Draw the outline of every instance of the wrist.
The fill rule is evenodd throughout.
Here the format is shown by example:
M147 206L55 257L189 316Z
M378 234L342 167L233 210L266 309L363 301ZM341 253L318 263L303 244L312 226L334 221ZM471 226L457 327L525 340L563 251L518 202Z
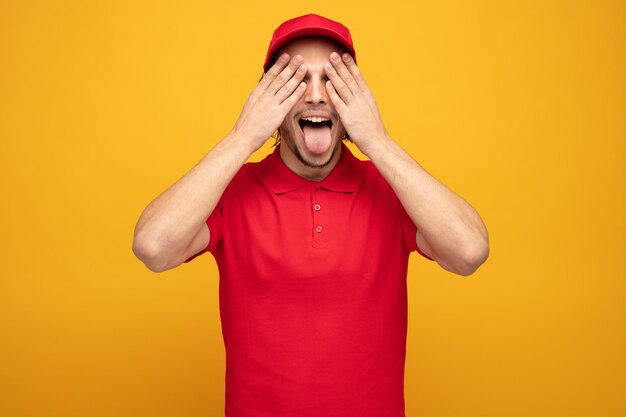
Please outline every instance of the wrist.
M385 153L391 143L393 143L393 139L386 133L381 134L370 138L370 140L365 144L359 146L359 150L371 160L372 159L376 158L376 156L382 153Z
M255 138L245 133L235 130L231 130L224 139L225 142L232 145L245 152L247 157L251 156L252 154L262 146L265 141L260 142Z

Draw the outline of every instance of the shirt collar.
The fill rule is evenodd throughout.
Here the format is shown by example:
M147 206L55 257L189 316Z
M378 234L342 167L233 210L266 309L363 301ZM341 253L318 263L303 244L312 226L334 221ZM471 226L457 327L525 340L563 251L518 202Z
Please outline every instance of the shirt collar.
M318 182L309 180L300 176L287 167L280 156L279 150L280 144L275 148L274 152L264 159L263 174L265 180L269 188L276 194L280 194L295 190L309 184L337 192L354 192L358 190L362 182L360 171L362 168L359 160L352 154L347 146L342 141L340 157L336 165L326 178Z

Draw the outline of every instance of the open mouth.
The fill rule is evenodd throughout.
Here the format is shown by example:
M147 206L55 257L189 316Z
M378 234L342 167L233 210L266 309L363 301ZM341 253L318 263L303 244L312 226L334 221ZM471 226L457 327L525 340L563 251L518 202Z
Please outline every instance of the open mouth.
M322 117L304 117L299 119L298 123L300 127L304 132L304 126L308 126L312 128L319 128L325 126L332 128L332 120Z
M298 121L304 140L304 143L308 151L313 154L322 154L328 151L332 144L332 137L331 133L333 124L330 118L323 116L315 115L317 116L311 116L301 117Z

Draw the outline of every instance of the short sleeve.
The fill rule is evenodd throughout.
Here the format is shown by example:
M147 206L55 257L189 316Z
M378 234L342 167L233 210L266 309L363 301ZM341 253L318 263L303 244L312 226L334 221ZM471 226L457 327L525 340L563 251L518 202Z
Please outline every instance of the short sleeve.
M223 200L223 195L210 216L207 218L206 223L210 233L210 237L208 245L202 250L183 262L187 263L206 252L211 252L215 250L221 241L223 234L223 222L222 218Z
M422 252L419 248L417 244L416 239L417 228L406 211L402 206L401 209L401 223L403 234L403 238L405 246L410 252L417 251L421 255L426 258L432 261L433 259L428 256Z

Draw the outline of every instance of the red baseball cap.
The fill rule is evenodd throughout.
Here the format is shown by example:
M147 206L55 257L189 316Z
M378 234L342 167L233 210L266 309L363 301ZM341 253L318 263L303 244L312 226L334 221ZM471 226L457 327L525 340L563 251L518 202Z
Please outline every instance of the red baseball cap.
M263 71L267 71L270 63L278 51L289 42L296 39L304 37L324 37L329 38L337 42L348 50L356 62L356 55L349 29L341 23L332 20L315 14L309 14L291 19L284 22L274 31L267 53Z

